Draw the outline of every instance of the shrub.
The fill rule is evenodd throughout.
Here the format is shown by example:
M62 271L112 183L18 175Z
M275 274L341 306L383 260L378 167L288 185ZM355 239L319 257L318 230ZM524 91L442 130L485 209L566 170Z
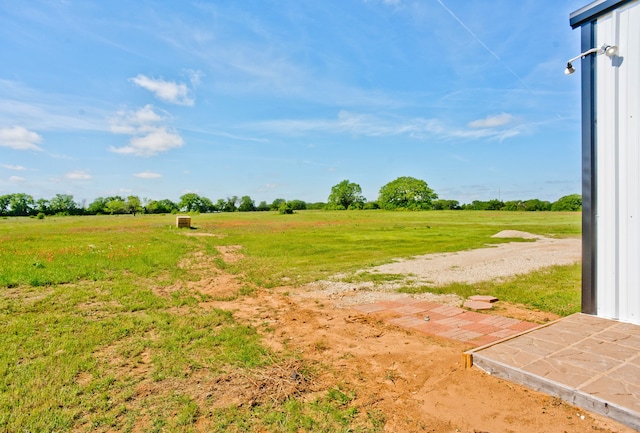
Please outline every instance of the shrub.
M291 203L284 202L282 203L281 203L278 210L279 212L279 214L292 214L294 213L293 209L290 204Z

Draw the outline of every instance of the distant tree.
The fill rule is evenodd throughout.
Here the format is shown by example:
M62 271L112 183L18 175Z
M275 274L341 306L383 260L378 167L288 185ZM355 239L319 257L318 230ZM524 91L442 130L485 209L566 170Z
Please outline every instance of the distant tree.
M475 200L470 204L465 204L462 208L466 210L501 210L504 206L504 202L497 199L492 199L494 200L484 201Z
M49 205L50 213L55 214L69 215L76 214L80 210L74 200L72 195L66 194L57 194L50 200Z
M420 180L412 177L400 177L395 180L388 183L381 188L379 194L378 202L381 208L386 209L400 209L400 208L413 210L430 209L433 200L437 199L438 195L430 188L424 180Z
M236 196L231 196L233 197L229 197L226 199L223 211L226 212L234 212L238 210L238 197Z
M195 193L188 193L181 196L178 206L181 211L188 212L197 212L204 213L209 212L213 210L214 206L210 199L200 196Z
M362 194L361 186L348 180L343 180L343 181L333 186L328 199L327 207L330 209L335 209L340 210L355 206L362 207L366 201L366 200Z
M180 201L179 201L178 205L181 211L189 212L196 211L200 204L200 196L195 193L186 193L180 197Z
M551 209L553 211L566 211L571 212L578 211L582 210L582 198L581 194L573 194L562 197L552 204Z
M437 210L458 210L460 209L460 205L458 201L454 200L434 200L432 203L432 209Z
M128 213L132 213L134 216L138 213L142 212L143 209L141 201L139 197L137 196L132 195L127 197L127 201L125 203L125 208Z
M240 203L238 207L238 211L243 212L249 212L257 210L255 204L254 200L252 200L250 196L244 196L240 198Z
M201 203L202 207L200 212L209 213L207 212L212 212L216 210L216 208L212 201L209 198L205 197L201 197Z
M34 210L37 213L48 214L49 212L49 201L45 199L41 198L35 201L35 205Z
M27 216L33 213L35 202L32 196L24 193L15 193L9 195L9 214L15 216Z
M307 203L301 200L292 200L288 202L293 210L306 210L307 208Z
M86 213L95 215L98 214L116 214L125 213L125 210L122 204L126 200L122 197L117 195L115 196L110 196L105 198L101 197L97 198L87 206ZM109 206L110 201L114 203Z
M165 214L177 212L179 209L177 204L168 199L164 199L160 200L149 200L145 206L145 212L151 214Z
M168 199L162 199L158 201L158 209L162 209L164 214L165 213L173 213L179 211L179 206L175 203L172 201Z
M515 200L511 201L508 201L504 202L504 207L503 205L502 210L509 211L524 211L525 209L525 205L523 201L519 200Z
M8 195L4 195L0 196L0 215L8 215L9 208L9 204L11 199L11 194L6 194Z
M279 210L281 204L286 202L286 200L282 198L277 198L272 202L271 206L271 210Z
M487 202L487 210L501 210L504 206L504 202L498 199L492 199Z
M267 211L271 210L271 208L267 203L266 201L261 201L258 205L256 209L258 211Z
M120 197L110 197L106 203L104 207L104 211L110 215L119 214L123 214L127 213L127 209L125 200Z
M294 212L289 202L282 202L280 205L278 210L280 214L293 214Z
M105 211L106 201L103 197L97 197L94 201L89 204L86 211L90 214L94 215L106 213Z
M307 210L322 210L327 208L328 204L323 202L314 202L312 203L307 203Z
M376 201L369 201L365 203L363 207L364 210L373 210L378 209L380 208L378 202Z
M525 211L547 211L551 210L551 203L547 201L542 201L538 199L531 199L523 202L524 207Z

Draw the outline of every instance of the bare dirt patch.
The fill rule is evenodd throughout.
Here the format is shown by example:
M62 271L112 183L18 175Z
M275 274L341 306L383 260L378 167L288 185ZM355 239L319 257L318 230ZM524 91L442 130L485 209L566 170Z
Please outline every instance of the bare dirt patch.
M333 280L299 288L291 287L258 290L255 295L203 303L203 308L221 308L232 312L236 320L254 326L263 337L264 344L275 350L297 354L293 365L277 365L249 373L231 370L215 377L199 378L197 374L180 385L180 392L191 396L205 412L215 407L255 405L271 400L280 401L286 398L297 398L307 401L336 385L353 390L356 396L353 403L362 414L372 411L384 414L386 432L473 433L477 432L560 433L582 433L586 431L629 433L633 431L606 418L586 413L557 399L493 377L474 369L464 369L461 361L462 353L470 347L462 343L407 331L351 309L351 305L404 295L393 293L393 281L385 285L348 284ZM451 255L425 256L397 263L411 263L413 267L404 271L393 270L389 273L407 272L415 275L433 263L466 257L477 272L484 272L485 278L507 275L500 269L510 269L513 274L527 272L526 262L548 263L547 254L529 248L536 244L556 256L554 264L566 256L578 261L576 240L556 242L539 239L534 242L514 243ZM190 287L208 294L232 292L241 285L237 278L215 267L214 261L199 257L191 262L206 275L200 282L188 283ZM150 396L175 388L169 384L156 384L149 380L140 382L139 392ZM452 266L440 265L436 274L447 281L446 273L460 278L466 274ZM505 314L531 314L521 307L503 304ZM461 302L456 298L423 294L426 298L445 303ZM314 366L314 377L300 373L305 366ZM421 278L434 280L432 273ZM239 249L220 254L237 254Z
M218 246L216 247L222 256L223 260L227 263L234 263L242 259L245 256L239 251L243 250L241 245L229 245L227 246Z
M293 351L305 362L325 365L327 372L320 383L327 387L341 384L356 392L355 405L363 412L374 410L385 414L385 431L394 432L516 432L520 433L559 432L575 433L589 431L629 433L633 431L598 415L591 415L551 397L493 377L474 369L463 369L460 355L469 348L462 343L420 335L397 328L371 316L360 314L348 308L337 308L331 299L320 296L316 298L296 296L294 288L282 288L271 291L261 290L257 296L231 302L217 303L218 307L233 311L235 319L254 325L264 336L264 342L274 349ZM240 379L236 384L242 388L248 384ZM298 398L307 398L303 392Z
M204 232L185 232L184 234L185 236L200 237L207 237L224 238L225 236L221 234L212 233Z

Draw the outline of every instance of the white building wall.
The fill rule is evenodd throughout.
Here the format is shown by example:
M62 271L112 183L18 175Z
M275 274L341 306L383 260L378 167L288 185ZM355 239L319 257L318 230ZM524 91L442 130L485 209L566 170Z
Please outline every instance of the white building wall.
M617 57L609 58L603 55L598 56L596 62L597 198L596 228L597 232L597 267L596 271L597 315L603 317L640 324L640 109L640 1L634 1L598 19L596 27L597 47L605 43L618 46Z

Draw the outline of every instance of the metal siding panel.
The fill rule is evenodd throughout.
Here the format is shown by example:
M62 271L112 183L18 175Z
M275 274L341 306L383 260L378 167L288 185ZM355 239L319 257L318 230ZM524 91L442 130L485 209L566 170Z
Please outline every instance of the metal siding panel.
M640 6L640 2L635 1L597 20L597 46L607 43L618 45L618 57L613 59L600 55L596 63L597 147L597 169L598 175L597 200L597 315L640 324L640 172L640 129L638 125L640 98Z
M638 81L640 74L640 6L639 2L617 11L619 56L622 61L616 69L619 74L620 101L619 108L619 145L621 150L620 169L619 173L621 206L620 211L620 313L620 320L636 323L640 323L640 272L638 260L640 256L640 149L640 131L638 125L638 109L640 98Z
M617 304L618 270L618 236L617 211L618 207L617 180L618 151L616 138L617 122L617 95L615 91L615 81L611 75L611 67L604 56L596 56L596 63L597 143L596 147L598 180L597 185L597 294L597 316L611 318L618 318ZM596 46L600 46L606 41L611 44L615 33L615 21L612 13L597 20L597 31Z

